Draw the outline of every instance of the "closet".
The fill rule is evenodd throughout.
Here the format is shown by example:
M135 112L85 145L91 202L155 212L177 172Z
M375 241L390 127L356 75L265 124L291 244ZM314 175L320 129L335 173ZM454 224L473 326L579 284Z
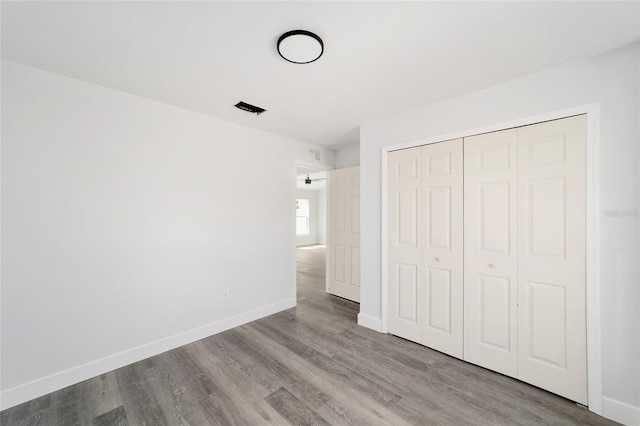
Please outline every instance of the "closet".
M388 304L388 328L389 332L467 361L522 380L583 404L587 403L585 260L586 256L585 171L586 116L582 115L391 152L387 156Z

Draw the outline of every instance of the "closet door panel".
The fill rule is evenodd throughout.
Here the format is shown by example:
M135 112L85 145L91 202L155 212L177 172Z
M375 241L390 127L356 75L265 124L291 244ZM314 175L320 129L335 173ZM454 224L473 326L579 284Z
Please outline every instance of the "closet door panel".
M426 268L426 281L427 291L425 291L425 307L426 311L425 320L425 329L423 332L423 343L428 346L435 348L433 342L430 342L427 333L435 331L451 336L452 332L451 321L452 313L451 292L451 271L446 269Z
M517 133L514 129L465 138L464 144L464 359L468 361L513 377L517 376L517 200Z
M422 297L421 275L422 271L421 258L422 243L421 239L422 225L420 221L421 211L421 149L419 147L389 153L387 158L388 166L388 313L388 332L416 342L421 342L421 321L422 311L420 304Z
M423 287L421 305L424 312L422 316L422 344L459 358L463 356L463 157L462 139L422 146L422 213L421 217L422 229L422 279Z
M519 312L519 371L518 378L583 404L587 404L585 262L586 192L585 188L586 116L578 116L569 118L518 128L519 156L518 160L519 204L518 260Z

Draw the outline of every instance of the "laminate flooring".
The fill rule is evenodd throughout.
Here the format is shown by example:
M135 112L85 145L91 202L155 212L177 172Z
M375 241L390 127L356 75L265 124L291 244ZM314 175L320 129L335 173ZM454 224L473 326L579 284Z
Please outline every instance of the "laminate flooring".
M565 399L518 381L453 358L411 342L357 326L355 322L360 305L325 293L325 248L298 248L298 302L297 307L175 349L77 384L3 411L0 418L2 425L267 425L406 425L607 425L612 423Z

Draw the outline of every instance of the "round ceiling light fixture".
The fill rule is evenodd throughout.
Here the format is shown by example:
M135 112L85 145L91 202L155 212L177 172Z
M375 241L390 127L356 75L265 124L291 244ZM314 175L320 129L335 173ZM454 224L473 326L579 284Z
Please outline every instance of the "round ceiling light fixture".
M298 64L305 64L313 62L320 58L323 54L324 48L323 42L320 37L313 33L305 30L295 30L284 33L278 40L277 45L278 52L282 58L290 62Z

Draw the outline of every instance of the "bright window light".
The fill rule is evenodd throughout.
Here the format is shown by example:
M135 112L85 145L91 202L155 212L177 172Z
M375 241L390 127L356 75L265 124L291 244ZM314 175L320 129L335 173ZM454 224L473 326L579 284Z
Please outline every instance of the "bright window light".
M309 199L296 199L296 235L309 235Z

